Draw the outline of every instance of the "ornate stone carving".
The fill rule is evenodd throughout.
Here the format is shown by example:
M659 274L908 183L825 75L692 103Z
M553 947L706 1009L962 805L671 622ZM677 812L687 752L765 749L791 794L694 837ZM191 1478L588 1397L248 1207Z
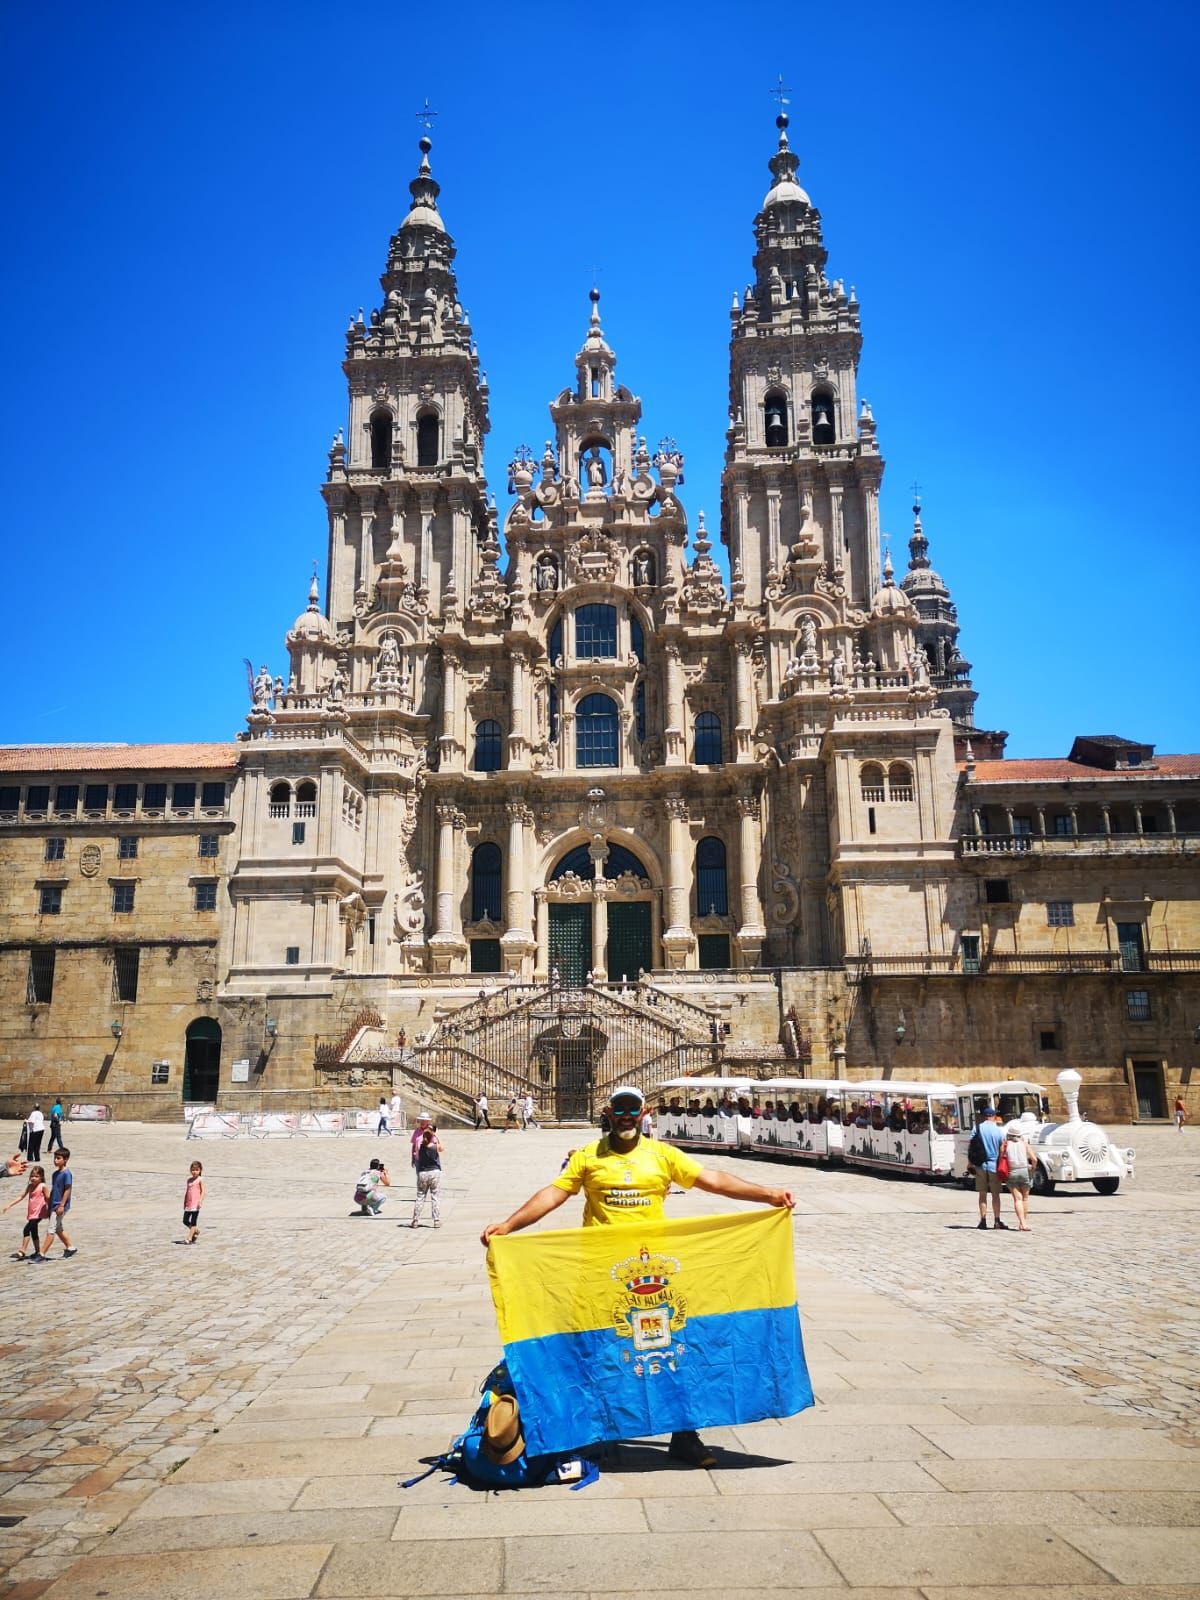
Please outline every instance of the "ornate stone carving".
M423 933L425 921L425 900L421 872L416 872L410 875L408 883L396 892L393 924L396 938L400 940L410 939Z

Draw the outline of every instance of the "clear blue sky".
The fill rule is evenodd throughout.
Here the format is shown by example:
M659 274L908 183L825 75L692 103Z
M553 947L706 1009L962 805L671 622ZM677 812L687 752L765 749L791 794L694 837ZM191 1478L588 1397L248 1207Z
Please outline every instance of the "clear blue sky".
M882 511L899 569L906 565L911 480L922 481L932 558L957 600L984 726L1010 729L1010 755L1064 754L1075 732L1120 732L1174 751L1197 749L1194 603L1197 314L1196 8L1179 4L1009 4L737 9L708 3L647 9L343 3L71 4L5 6L0 105L6 242L0 260L7 565L3 742L226 739L244 726L244 656L286 673L284 638L327 542L319 485L332 432L344 420L343 333L350 312L375 304L388 239L407 207L422 100L439 109L433 163L493 401L486 464L501 506L511 448L547 437L547 402L570 380L594 265L621 379L642 397L648 439L674 434L687 454L685 503L716 525L727 396L728 304L750 276L751 222L769 182L776 75L789 82L801 178L824 217L830 274L857 285L865 336L859 391L873 402L887 464Z

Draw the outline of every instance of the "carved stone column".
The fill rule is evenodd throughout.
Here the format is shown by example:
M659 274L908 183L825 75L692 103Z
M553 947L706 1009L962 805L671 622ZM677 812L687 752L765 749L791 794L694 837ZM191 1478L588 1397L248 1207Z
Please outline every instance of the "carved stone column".
M744 966L757 966L760 961L762 944L766 936L758 885L761 863L760 802L755 796L741 794L736 801L740 820L740 847L739 851L741 924L736 937Z
M541 982L549 981L549 905L547 892L544 887L538 887L534 893L536 915L537 950L535 980Z
M440 765L443 770L452 769L458 765L457 757L466 750L459 737L459 692L462 661L457 652L443 647L442 728L439 740L440 754Z
M457 871L457 834L465 828L465 817L454 804L442 803L437 806L435 815L438 829L437 864L437 881L435 907L435 931L429 942L436 971L449 971L453 958L467 954L461 927L461 897Z
M530 890L528 879L526 848L526 830L533 822L532 810L519 798L506 805L506 814L509 824L507 863L506 916L507 927L501 941L506 971L518 974L534 950L534 937L529 922Z
M510 769L522 769L528 766L529 732L528 722L529 676L529 657L527 651L520 647L514 647L510 654L511 666L510 728L508 739L508 764Z
M679 645L669 642L665 647L666 669L666 723L664 731L665 765L671 766L683 765L685 757L684 673Z
M735 733L735 756L738 761L752 759L751 743L753 727L753 716L751 670L751 658L752 644L748 638L740 638L735 642L734 653L736 720Z
M690 926L689 902L690 896L690 847L689 814L686 802L679 795L670 795L664 802L668 823L668 871L666 891L666 928L662 936L665 966L676 969L684 967L688 955L695 949L695 939Z
M432 588L432 532L435 513L436 489L423 486L419 489L420 519L420 530L417 566L415 581L418 587ZM460 585L464 585L469 581L465 575L459 575Z
M598 876L592 884L592 938L593 964L591 976L592 983L604 983L608 978L607 963L608 921L607 916L608 897L611 887L608 880Z

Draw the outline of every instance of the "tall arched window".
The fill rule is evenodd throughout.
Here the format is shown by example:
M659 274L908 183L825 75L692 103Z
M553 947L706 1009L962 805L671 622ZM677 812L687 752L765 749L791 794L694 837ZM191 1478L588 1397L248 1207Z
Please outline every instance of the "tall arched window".
M472 854L471 873L472 897L472 920L477 922L486 919L499 923L501 916L502 883L501 879L502 867L500 847L494 843L482 843L476 846Z
M635 711L636 735L639 742L644 742L646 735L646 690L644 681L640 681L637 685L635 691Z
M706 765L717 765L722 763L722 743L720 718L714 712L702 712L695 719L693 760L695 764Z
M494 720L486 720L478 723L475 729L474 770L482 772L498 771L501 767L501 730L499 722Z
M417 421L417 466L422 467L437 466L439 459L439 420L437 414L427 410L419 415Z
M697 910L700 916L728 914L726 851L723 841L715 836L707 836L699 841L696 850Z
M585 696L579 703L576 710L576 765L581 768L617 766L618 709L614 701L604 694L596 693Z
M786 446L788 442L787 402L783 393L776 391L772 391L766 395L764 402L764 420L765 442L769 447Z
M812 436L814 444L831 444L836 442L834 399L830 393L822 391L813 394L811 404Z
M390 470L392 458L393 418L388 410L377 410L370 418L371 463L373 470L386 472Z
M289 817L290 813L292 795L290 783L284 781L280 781L273 784L269 791L269 817L277 819Z
M595 866L587 845L578 845L562 857L551 873L549 881L554 882L569 872L584 881L593 881L595 874ZM641 879L649 876L642 862L624 846L609 842L604 871L606 879L616 879L628 872Z
M563 624L560 616L551 630L548 643L548 653L551 667L563 656Z
M913 798L913 777L912 770L905 762L892 762L888 768L888 788L889 800L897 802L911 802Z
M579 607L575 613L575 657L579 660L598 658L615 658L617 654L617 612L615 606L600 604L588 604Z
M630 616L630 647L639 664L645 665L645 651L644 632L638 617Z
M869 762L863 764L860 773L860 778L862 799L870 803L882 802L885 797L883 768L879 763Z

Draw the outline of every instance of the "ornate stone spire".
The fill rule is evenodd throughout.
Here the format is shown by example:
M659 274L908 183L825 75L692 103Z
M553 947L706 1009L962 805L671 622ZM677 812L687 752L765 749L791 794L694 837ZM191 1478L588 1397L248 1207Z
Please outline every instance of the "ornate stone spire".
M959 623L948 586L931 565L928 554L928 540L923 531L920 494L914 484L913 531L909 542L910 562L900 587L915 605L919 621L915 631L917 643L928 659L931 685L938 691L938 702L951 716L958 727L973 726L976 695L970 679L971 664L961 654L958 647Z
M418 226L430 227L444 233L445 227L437 207L437 198L440 192L440 186L433 177L429 159L432 143L427 133L420 138L421 161L417 176L409 185L412 198L408 215L401 226L406 229Z
M811 203L808 195L796 180L799 163L799 157L790 149L787 132L790 117L782 110L775 120L779 135L778 147L768 164L773 176L773 183L763 202L763 209L782 203L795 203L807 206Z

